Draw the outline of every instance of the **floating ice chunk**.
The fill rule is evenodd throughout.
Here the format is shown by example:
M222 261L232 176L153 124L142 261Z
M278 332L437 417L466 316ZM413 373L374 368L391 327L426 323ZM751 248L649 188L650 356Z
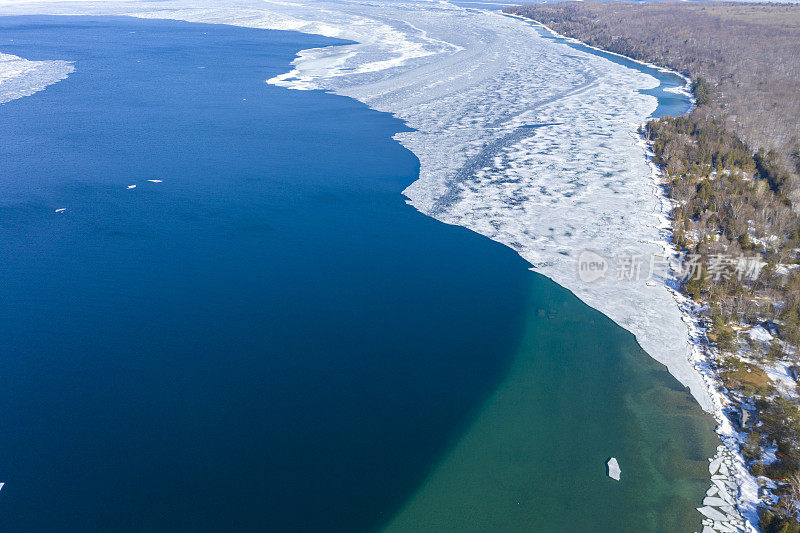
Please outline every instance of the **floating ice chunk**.
M67 61L31 61L12 55L0 53L0 104L19 98L31 95L49 85L64 79L75 70L73 64Z
M697 509L700 513L709 518L715 521L727 521L728 519L726 515L710 506L705 506Z
M723 499L718 497L707 497L703 499L703 504L707 506L712 506L716 507L727 506L727 502Z
M61 213L67 210L65 209L67 208L57 208L56 210L55 208L55 213Z
M722 457L718 457L711 461L711 462L709 466L709 470L710 474L716 474L719 469L719 468L722 463L723 458Z
M728 492L728 488L725 483L723 479L714 479L712 476L712 482L718 489L721 493L726 493Z
M131 185L127 186L127 189L133 189L137 187L135 184L133 185Z
M737 533L738 529L728 523L722 522L715 522L715 529L720 533Z
M607 462L608 472L608 476L618 481L620 480L621 469L620 468L617 459L612 456Z
M146 181L150 182L155 183L162 183L163 180L157 179L149 179Z

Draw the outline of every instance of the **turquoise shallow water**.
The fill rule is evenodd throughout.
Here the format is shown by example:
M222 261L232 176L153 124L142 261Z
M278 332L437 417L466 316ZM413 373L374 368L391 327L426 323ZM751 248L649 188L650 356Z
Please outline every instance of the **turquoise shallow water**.
M709 484L708 460L717 446L713 423L684 388L661 366L640 349L632 336L558 286L542 278L531 279L531 295L526 322L526 333L505 379L481 407L470 426L404 508L388 526L387 531L551 531L656 532L700 531L700 515L695 510ZM606 460L616 456L622 469L621 482L606 476Z
M351 100L319 92L296 92L269 86L263 81L285 70L298 49L335 43L320 37L210 25L95 17L0 17L0 50L30 59L75 60L76 73L41 92L0 106L0 269L0 440L0 511L8 531L182 530L369 531L391 523L403 529L451 529L468 515L472 529L521 529L578 523L595 531L664 530L663 524L699 523L691 506L703 493L709 422L674 379L638 349L629 335L549 281L530 272L514 252L464 229L438 223L407 207L400 192L418 176L418 160L390 138L404 124ZM620 456L625 482L609 486L602 463L610 453Z

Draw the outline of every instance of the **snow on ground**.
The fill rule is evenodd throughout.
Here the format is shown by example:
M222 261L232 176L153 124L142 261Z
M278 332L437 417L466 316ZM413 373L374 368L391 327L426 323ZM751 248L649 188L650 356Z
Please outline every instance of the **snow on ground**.
M761 342L767 343L771 341L774 337L762 326L758 326L749 330L747 334L752 339L756 341Z
M702 533L710 533L726 531L742 531L753 532L757 531L753 525L759 522L757 507L759 500L759 482L749 471L748 465L741 453L741 447L745 441L745 435L738 430L725 413L725 409L731 407L731 402L711 363L705 330L700 321L702 308L698 304L676 290L671 290L672 295L679 308L688 327L691 346L691 359L696 370L702 377L709 392L713 414L718 424L716 431L723 443L717 449L717 454L710 460L709 471L712 476L712 484L706 496L715 498L720 497L724 499L724 504L707 498L703 501L703 507L697 510L705 516ZM719 507L715 510L724 514L726 518L722 520L710 517L711 511L705 507ZM735 512L730 509L731 505L735 506ZM662 200L666 201L666 196L662 194Z
M790 370L791 363L783 361L776 361L772 363L762 365L762 366L768 377L772 380L773 384L783 397L798 399L797 383L794 379Z

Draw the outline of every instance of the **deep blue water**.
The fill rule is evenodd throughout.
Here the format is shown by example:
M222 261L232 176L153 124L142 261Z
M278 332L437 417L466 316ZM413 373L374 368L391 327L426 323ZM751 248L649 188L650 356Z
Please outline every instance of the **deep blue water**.
M0 513L3 531L246 530L303 531L356 531L377 528L410 495L504 373L519 338L532 275L514 252L461 228L442 225L407 206L399 192L418 176L418 160L390 138L404 124L351 100L320 92L296 92L270 86L263 81L285 70L298 49L334 43L321 37L220 26L120 18L0 17L0 50L26 58L75 60L76 73L41 92L0 106L0 477Z

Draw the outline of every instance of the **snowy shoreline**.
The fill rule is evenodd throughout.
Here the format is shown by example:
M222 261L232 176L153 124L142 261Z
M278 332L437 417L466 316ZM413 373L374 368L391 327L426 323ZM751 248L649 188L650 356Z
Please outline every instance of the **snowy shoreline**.
M724 444L717 447L717 454L710 460L709 471L712 476L712 484L699 510L706 518L703 533L712 533L716 531L740 531L757 532L754 526L759 520L756 506L759 500L757 480L750 473L740 449L741 437L723 410L731 404L730 398L724 393L724 387L712 365L709 343L703 326L700 306L676 289L680 281L673 277L667 285L689 329L689 342L691 349L691 360L697 372L702 375L712 401L712 415L717 423L716 432ZM664 188L662 171L652 160L654 154L642 137L640 143L651 168L655 195L659 198L662 208L661 215L666 237L662 243L672 256L677 256L678 252L671 238L672 233L668 215L673 205Z

